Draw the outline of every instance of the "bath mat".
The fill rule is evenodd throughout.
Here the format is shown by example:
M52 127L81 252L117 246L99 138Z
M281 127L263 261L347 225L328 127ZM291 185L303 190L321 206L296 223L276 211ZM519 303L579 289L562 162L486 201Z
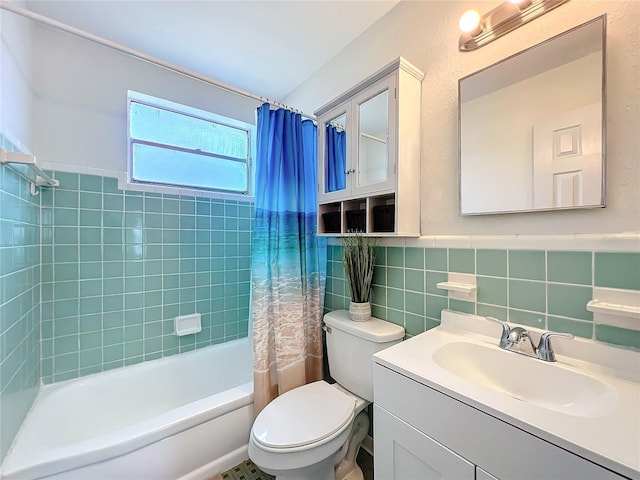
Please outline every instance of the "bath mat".
M238 465L221 474L221 480L275 480L275 477L261 471L255 466L251 460L246 460Z

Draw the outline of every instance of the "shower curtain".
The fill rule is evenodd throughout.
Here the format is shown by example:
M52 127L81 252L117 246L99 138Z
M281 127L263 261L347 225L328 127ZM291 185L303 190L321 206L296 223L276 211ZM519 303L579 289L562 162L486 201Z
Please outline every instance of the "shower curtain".
M323 378L321 325L326 276L326 239L317 237L317 129L311 120L302 121L301 116L285 109L271 110L267 103L258 109L255 209L252 248L252 311L254 358L254 411L256 415L275 397L293 388Z

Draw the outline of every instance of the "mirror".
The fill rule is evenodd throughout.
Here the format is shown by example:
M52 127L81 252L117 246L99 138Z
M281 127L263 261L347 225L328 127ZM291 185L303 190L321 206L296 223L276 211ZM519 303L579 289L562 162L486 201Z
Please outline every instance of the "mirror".
M387 180L389 154L388 150L389 124L388 117L389 103L389 93L387 89L359 105L359 143L358 166L358 186L362 186L376 184Z
M604 68L606 15L593 20L459 80L460 215L469 215L596 207L604 207L604 157L605 73Z

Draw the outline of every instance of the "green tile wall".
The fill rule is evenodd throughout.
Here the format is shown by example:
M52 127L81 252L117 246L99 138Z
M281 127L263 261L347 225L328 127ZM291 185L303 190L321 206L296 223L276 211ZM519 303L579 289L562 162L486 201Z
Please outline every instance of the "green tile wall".
M579 336L640 349L640 336L637 332L609 326L594 326L592 313L586 310L586 303L591 299L593 286L640 290L640 252L577 252L566 251L391 247L378 247L378 251L372 296L372 312L375 316L404 326L409 336L418 334L439 324L442 309L447 308L488 316L549 330L569 332ZM349 294L341 261L341 247L333 244L328 251L328 271L325 310L346 309L349 305ZM476 274L478 289L477 302L465 302L448 299L446 291L437 288L436 284L446 280L448 271Z
M0 464L4 457L37 393L40 379L40 296L39 197L30 196L28 183L22 179L8 166L0 165ZM0 135L0 146L8 150L16 149Z
M248 335L250 279L250 249L253 209L250 203L118 190L115 178L54 172L54 177L60 180L60 187L42 192L42 379L46 384L174 354ZM179 338L173 334L173 320L177 315L202 313L203 332Z

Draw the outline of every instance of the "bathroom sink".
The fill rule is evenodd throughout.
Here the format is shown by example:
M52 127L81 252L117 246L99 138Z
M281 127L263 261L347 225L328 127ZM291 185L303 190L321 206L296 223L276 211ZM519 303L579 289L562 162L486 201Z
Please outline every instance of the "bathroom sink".
M568 415L582 417L599 417L607 414L614 408L617 400L616 391L610 386L597 378L565 368L557 364L543 361L500 349L496 346L470 342L447 342L432 353L432 358L435 363L449 372L474 384L509 396L515 399L547 409Z
M500 348L502 328L494 321L475 315L443 310L440 325L375 354L375 372L384 384L388 370L412 381L409 385L425 386L430 390L428 411L438 411L449 398L456 400L461 412L483 412L485 421L494 418L596 464L620 473L626 478L640 479L640 436L637 429L640 424L640 352L582 338L566 339L554 338L552 347L557 361L550 362ZM424 428L449 427L449 419L416 417ZM487 439L492 439L491 427L483 421L471 427L487 433ZM545 331L528 326L518 325L534 335L534 345ZM402 393L414 395L415 389L408 389ZM530 345L517 345L527 352ZM386 396L380 392L380 402ZM499 453L495 460L502 461Z

